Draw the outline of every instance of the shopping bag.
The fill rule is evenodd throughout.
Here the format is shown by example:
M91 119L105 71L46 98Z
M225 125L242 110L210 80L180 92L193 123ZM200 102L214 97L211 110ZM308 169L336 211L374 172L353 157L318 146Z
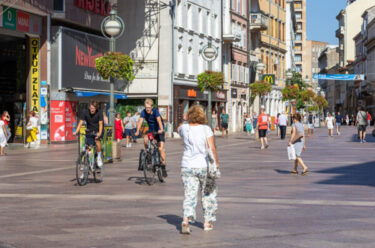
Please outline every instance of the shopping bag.
M289 160L295 160L296 158L296 153L294 145L291 145L287 147L288 157Z

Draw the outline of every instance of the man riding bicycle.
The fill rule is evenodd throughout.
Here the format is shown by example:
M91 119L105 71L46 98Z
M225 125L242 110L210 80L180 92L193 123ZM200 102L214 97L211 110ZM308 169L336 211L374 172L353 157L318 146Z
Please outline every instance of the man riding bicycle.
M91 101L89 108L82 113L79 123L76 130L74 133L75 136L79 132L84 120L86 123L86 145L92 146L96 143L97 159L97 164L100 169L103 165L101 149L101 142L103 131L103 113L100 111L98 111L98 103L95 101Z
M152 133L155 134L155 138L158 144L158 148L160 153L161 159L161 166L163 177L167 177L166 166L166 155L164 150L165 142L164 124L158 109L153 107L154 103L153 100L148 98L144 103L145 109L141 113L139 120L137 124L137 130L135 136L139 136L140 129L144 120L146 120L149 126L148 133ZM147 134L144 138L144 143L146 150L148 147L148 138Z

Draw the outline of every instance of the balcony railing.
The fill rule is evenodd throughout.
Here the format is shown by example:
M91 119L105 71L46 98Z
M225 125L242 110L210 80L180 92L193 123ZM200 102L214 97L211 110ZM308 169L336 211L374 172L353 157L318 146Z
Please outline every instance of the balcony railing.
M344 27L342 26L340 27L336 30L336 37L339 38L343 37L344 35Z
M258 12L260 13L251 13L250 18L250 30L253 31L266 30L268 27L268 17L262 13Z

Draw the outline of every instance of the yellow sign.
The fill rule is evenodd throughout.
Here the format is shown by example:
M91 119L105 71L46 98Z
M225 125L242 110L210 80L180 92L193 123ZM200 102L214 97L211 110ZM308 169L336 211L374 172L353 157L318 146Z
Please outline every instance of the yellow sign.
M39 62L39 38L31 38L30 41L30 50L31 62L30 67L31 73L31 85L30 83L31 88L30 92L31 96L30 99L31 101L30 106L30 110L35 111L33 112L39 113L40 102L39 93L40 95L39 86L39 75L40 71Z
M266 74L262 76L263 81L268 82L266 83L274 84L275 82L275 74Z

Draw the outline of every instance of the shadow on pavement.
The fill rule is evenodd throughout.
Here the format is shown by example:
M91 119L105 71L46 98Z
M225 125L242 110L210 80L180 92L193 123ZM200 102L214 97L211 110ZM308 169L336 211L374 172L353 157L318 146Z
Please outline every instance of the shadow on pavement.
M367 130L366 139L365 137L366 141L366 142L371 143L375 143L375 137L372 136L372 130L368 131ZM351 138L351 142L354 142L359 143L359 139L357 134L353 134Z
M128 181L133 181L135 178L135 184L141 185L145 185L147 184L144 177L130 177L129 176Z
M168 224L173 225L174 225L179 232L181 232L181 223L183 220L184 219L180 216L174 215L168 214L170 215L163 215L157 216L160 218L166 220ZM199 228L203 229L204 227L203 223L196 221L194 223L190 223L191 226L195 226Z
M277 169L273 170L280 174L285 174L292 175L290 171L288 170L284 170Z
M374 179L375 171L375 161L371 161L373 162L368 162L360 164L339 167L317 171L315 173L332 174L338 174L329 179L317 182L317 184L325 184L348 185L357 185L370 186L375 187L375 177Z

